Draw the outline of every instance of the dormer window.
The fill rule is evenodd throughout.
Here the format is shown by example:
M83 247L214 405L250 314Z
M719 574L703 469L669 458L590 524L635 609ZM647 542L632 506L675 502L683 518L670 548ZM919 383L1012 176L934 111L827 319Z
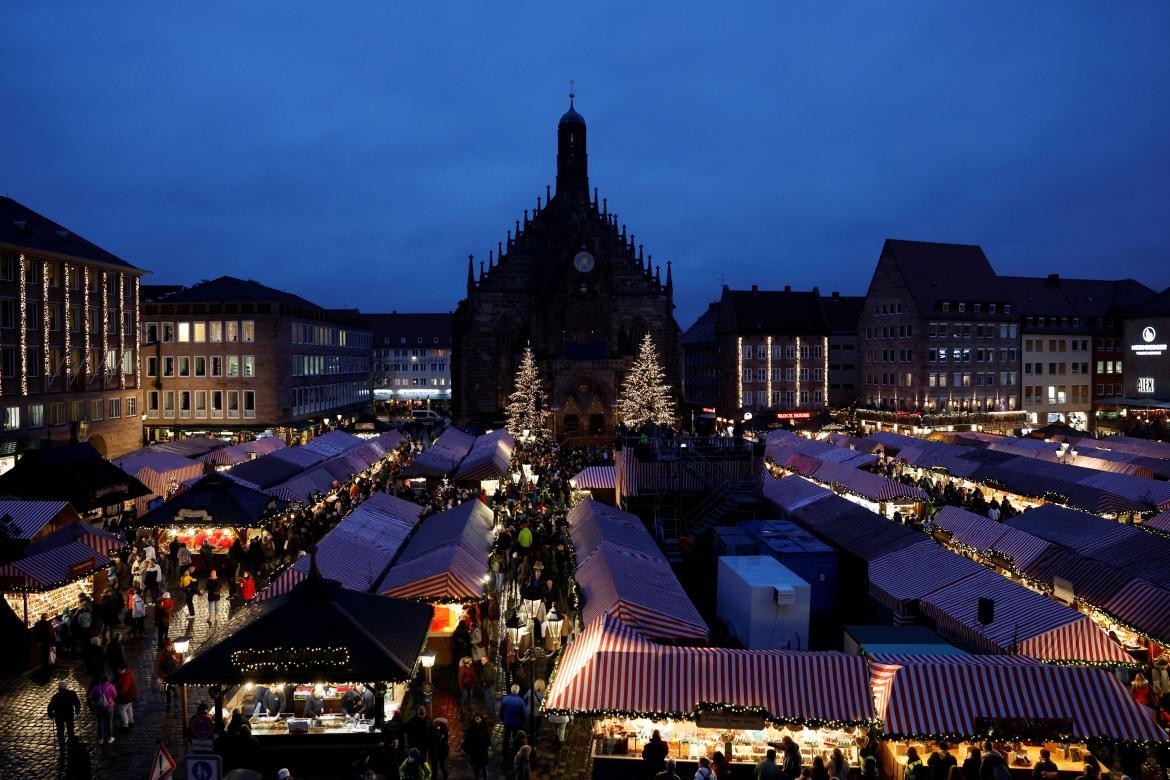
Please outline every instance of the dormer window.
M949 312L950 310L950 303L946 301L942 302L942 311L945 312Z
M966 311L966 306L965 302L959 302L958 305L958 312L962 313Z

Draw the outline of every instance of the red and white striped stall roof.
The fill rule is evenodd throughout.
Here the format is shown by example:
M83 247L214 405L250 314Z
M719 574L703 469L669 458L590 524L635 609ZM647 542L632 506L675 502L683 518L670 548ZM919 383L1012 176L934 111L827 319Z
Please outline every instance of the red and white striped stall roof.
M608 541L651 556L662 557L660 549L638 516L632 514L592 499L586 499L577 503L568 514L570 534L578 560L582 561L604 542Z
M108 565L109 559L96 551L90 546L79 541L70 541L27 556L11 563L0 566L0 576L29 589L48 589L77 576L91 573ZM85 563L85 570L78 573L72 568Z
M1007 653L1015 646L1018 653L1043 661L1076 663L1129 664L1135 661L1086 615L985 569L919 599L920 612L935 621L939 633L950 641L984 652ZM994 600L994 621L986 625L978 621L978 604L981 596Z
M983 552L989 550L1011 559L1015 568L1019 570L1037 559L1052 547L1051 542L1023 531L955 506L945 506L931 520L932 524L950 533L954 541Z
M285 447L283 440L276 436L266 436L254 440L212 450L200 459L204 462L220 466L229 467L248 460L265 455Z
M920 488L869 472L836 463L822 462L815 472L814 477L821 482L840 483L848 490L873 501L887 501L899 498L907 498L924 500L930 497Z
M1170 533L1170 510L1166 510L1144 521L1141 525L1163 532Z
M1133 579L1099 607L1123 623L1144 633L1164 644L1170 643L1170 590L1163 588L1140 579Z
M144 513L150 501L156 497L169 498L183 482L201 476L204 468L203 463L170 453L158 451L140 451L140 454L116 460L112 462L127 473L136 478L152 491L152 494L136 498L135 504L138 514Z
M68 501L50 500L31 500L12 499L8 500L0 500L0 517L6 517L15 530L13 538L30 539L35 536L60 515L64 512L68 518L75 520L79 518Z
M924 539L919 542L869 562L868 571L871 596L896 612L900 611L905 603L914 601L938 589L985 569L981 564L940 546L932 540ZM908 572L917 572L922 576L908 575Z
M492 541L493 512L478 499L473 499L454 508L423 519L419 527L377 587L377 592L385 596L443 601L456 601L483 598L489 571L489 557Z
M583 469L569 480L572 487L579 490L613 490L617 487L614 466L590 466Z
M763 495L777 510L785 512L793 511L833 494L829 489L798 476L790 476L773 478L768 470L764 468L762 488Z
M382 493L374 493L371 497L354 509L320 540L317 546L317 567L325 578L334 580L353 590L368 591L376 584L417 523L422 511L422 506ZM274 580L257 598L263 600L284 594L308 576L310 561L309 556L303 556Z
M811 652L662 646L652 643L614 617L605 614L590 623L582 634L567 647L555 672L544 704L548 710L581 713L621 712L633 715L691 717L702 704L762 709L773 722L866 724L875 718L866 660L834 652Z
M605 614L613 615L645 636L657 639L707 639L709 631L698 611L690 601L667 561L656 555L646 555L607 540L577 564L576 578L584 599L583 620L586 624Z
M1085 740L1094 738L1141 741L1166 741L1166 737L1145 709L1135 703L1113 673L1103 669L1032 664L1007 664L970 656L957 663L949 657L931 661L900 664L870 662L871 676L877 713L887 734L907 738L985 736L977 730L977 720L1056 719L1071 720L1072 732L1064 737Z

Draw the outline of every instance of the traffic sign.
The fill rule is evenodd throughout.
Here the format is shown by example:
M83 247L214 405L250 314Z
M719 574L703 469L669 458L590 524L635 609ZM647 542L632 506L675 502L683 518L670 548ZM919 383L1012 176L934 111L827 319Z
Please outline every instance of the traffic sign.
M222 767L220 755L212 754L190 754L186 755L187 775L188 780L222 780Z
M148 780L165 780L170 777L176 768L177 764L167 750L160 740L157 745Z
M192 719L190 725L191 736L195 739L202 740L211 739L214 732L214 722L210 716L206 714L201 714Z

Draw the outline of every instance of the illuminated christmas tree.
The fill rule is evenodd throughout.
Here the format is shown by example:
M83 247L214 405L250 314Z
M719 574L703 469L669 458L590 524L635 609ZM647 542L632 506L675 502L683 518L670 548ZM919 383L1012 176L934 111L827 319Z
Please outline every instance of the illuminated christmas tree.
M675 425L675 407L672 390L665 380L665 374L660 362L656 348L650 335L646 334L642 341L638 356L625 379L617 407L619 419L628 427L636 430L649 423L670 426Z
M507 418L506 428L513 436L521 437L526 429L531 436L537 439L546 439L549 433L546 424L548 413L548 401L532 349L529 345L525 349L522 360L515 375L514 390L510 395L506 411Z

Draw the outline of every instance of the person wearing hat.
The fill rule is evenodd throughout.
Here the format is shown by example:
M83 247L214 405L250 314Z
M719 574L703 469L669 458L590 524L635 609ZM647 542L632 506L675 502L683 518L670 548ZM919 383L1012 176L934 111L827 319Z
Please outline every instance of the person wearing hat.
M416 748L411 748L408 752L407 756L399 768L399 780L429 780L432 776L431 770L422 753Z

